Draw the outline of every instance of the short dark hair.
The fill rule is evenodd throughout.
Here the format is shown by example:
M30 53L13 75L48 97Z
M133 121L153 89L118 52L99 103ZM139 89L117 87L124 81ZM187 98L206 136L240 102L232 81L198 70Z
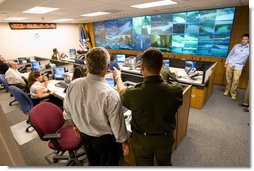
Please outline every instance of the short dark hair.
M116 55L114 54L110 54L110 61L112 61L116 59Z
M147 49L146 49L141 56L141 59L143 64L146 69L152 72L154 72L159 73L161 69L163 61L163 57L161 51L157 48L151 47Z
M53 48L53 51L54 53L57 52L57 48Z
M244 33L241 38L246 37L250 38L249 37L249 34L245 33Z

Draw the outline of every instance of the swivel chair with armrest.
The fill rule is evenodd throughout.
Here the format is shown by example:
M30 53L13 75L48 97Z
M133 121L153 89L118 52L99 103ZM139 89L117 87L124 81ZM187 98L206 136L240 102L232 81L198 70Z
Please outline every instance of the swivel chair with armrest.
M24 113L28 115L30 110L32 109L33 105L33 103L28 94L27 94L19 88L15 86L9 86L9 90L10 92L15 98L19 103L20 108L23 112ZM29 128L33 127L30 125L24 130L28 133L29 133ZM30 124L29 118L28 118L26 122L28 124Z
M9 92L9 85L3 74L0 74L0 83L3 84L4 89L8 92ZM9 104L11 107L13 103L16 102L16 99L15 99L9 103ZM12 97L12 94L11 95Z
M78 149L82 146L81 139L75 133L72 125L64 125L65 121L63 117L62 111L59 107L52 103L46 102L42 102L37 105L30 110L29 115L30 120L32 125L38 134L42 141L48 141L48 147L54 151L55 156L53 156L53 162L46 157L44 158L51 164L56 163L60 160L67 160L66 165L81 165L81 162L77 159L86 153L77 153ZM64 153L68 150L69 156L64 156Z

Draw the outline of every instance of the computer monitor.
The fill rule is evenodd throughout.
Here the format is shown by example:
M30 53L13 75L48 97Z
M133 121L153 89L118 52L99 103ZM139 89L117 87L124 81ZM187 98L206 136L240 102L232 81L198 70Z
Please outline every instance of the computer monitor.
M32 67L32 70L40 70L40 63L37 61L32 61L31 63Z
M23 64L27 63L26 57L18 57L18 64Z
M71 56L76 55L76 49L69 49L69 55Z
M106 83L113 88L115 87L114 78L104 78L106 79Z
M84 64L84 60L80 59L76 59L74 60L76 64Z
M59 80L64 80L64 78L65 68L63 67L55 67L54 70L54 79Z
M119 63L124 63L125 61L125 59L126 55L124 54L116 54L116 62Z
M192 68L196 68L196 62L194 61L185 61L185 72L188 73Z
M170 62L170 60L168 59L164 59L166 60L163 60L165 70L169 70Z

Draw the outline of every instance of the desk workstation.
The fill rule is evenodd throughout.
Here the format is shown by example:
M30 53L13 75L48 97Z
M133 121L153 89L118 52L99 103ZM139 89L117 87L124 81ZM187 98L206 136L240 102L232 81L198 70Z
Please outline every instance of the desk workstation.
M214 82L214 73L213 71L216 66L216 63L212 62L194 61L189 61L178 59L168 58L164 60L169 60L169 67L166 69L171 72L176 74L176 79L172 81L190 85L192 85L191 96L191 107L201 109L212 94ZM123 82L124 81L128 81L128 80L141 82L143 79L143 77L140 71L140 66L136 67L131 66L129 63L120 63L119 65L122 71ZM191 74L196 74L193 76L189 74L192 67L191 67L186 66L186 62L195 63L196 67L193 67L196 70ZM132 65L136 65L135 63Z

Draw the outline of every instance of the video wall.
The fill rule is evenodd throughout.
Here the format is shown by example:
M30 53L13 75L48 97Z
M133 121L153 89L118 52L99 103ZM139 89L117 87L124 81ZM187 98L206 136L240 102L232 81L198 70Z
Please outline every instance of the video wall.
M151 46L160 48L159 49L163 52L178 54L191 54L209 56L226 57L228 53L228 46L229 46L233 23L234 18L235 8L224 8L220 9L206 10L186 12L145 16L130 18L125 18L114 20L99 22L94 22L94 30L96 46L101 46L107 49L112 49L117 50L121 49L136 50L141 51Z

